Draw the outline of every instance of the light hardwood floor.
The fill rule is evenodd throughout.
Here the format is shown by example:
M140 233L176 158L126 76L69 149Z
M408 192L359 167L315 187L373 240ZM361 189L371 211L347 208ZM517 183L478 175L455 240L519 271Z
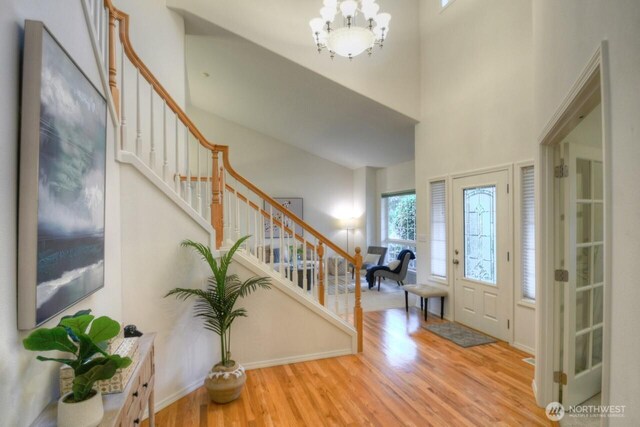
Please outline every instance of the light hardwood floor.
M159 412L156 417L156 425L164 427L201 426L280 426L363 425L388 426L404 425L425 426L486 426L553 425L546 418L544 410L536 406L531 389L534 367L521 360L528 355L501 342L464 349L423 329L420 311L412 308L408 316L403 309L391 309L385 311L365 313L365 345L363 354L314 361L249 371L246 386L240 399L227 405L210 404L205 390L201 388ZM430 314L428 323L441 321Z

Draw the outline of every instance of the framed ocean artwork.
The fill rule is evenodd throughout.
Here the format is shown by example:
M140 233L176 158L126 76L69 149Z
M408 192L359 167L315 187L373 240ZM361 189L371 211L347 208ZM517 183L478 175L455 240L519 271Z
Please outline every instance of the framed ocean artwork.
M31 329L41 324L100 289L104 287L106 142L107 108L106 100L59 43L41 22L26 20L24 38L20 162L18 261L18 325L20 329Z

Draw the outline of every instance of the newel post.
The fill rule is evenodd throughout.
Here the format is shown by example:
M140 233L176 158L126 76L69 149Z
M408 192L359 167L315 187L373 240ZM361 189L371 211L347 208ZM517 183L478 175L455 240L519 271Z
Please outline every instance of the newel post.
M319 242L317 246L318 262L319 262L318 269L318 299L319 303L323 306L325 305L325 300L324 277L324 247L322 242Z
M222 176L222 168L219 168L218 164L219 156L218 151L213 150L212 153L212 184L211 215L211 223L216 233L216 244L217 248L220 248L222 244L224 236L223 223L223 205L221 188Z
M361 271L363 260L360 247L356 247L355 262L355 296L354 317L354 321L357 332L357 342L358 352L363 352L363 311L361 305Z
M116 17L113 11L107 5L109 16L109 33L108 37L109 47L109 84L116 112L119 117L120 111L120 100L119 91L117 85L116 51Z

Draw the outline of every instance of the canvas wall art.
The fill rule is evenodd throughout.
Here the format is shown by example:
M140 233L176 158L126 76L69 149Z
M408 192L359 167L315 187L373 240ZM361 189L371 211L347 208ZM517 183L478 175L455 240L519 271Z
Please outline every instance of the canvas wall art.
M41 324L104 286L106 128L107 106L104 98L41 22L27 21L25 27L23 75L19 209L19 269L18 286L19 306L18 321L20 329L29 329Z
M274 198L275 201L279 203L279 205L287 209L300 218L303 219L303 198ZM265 238L273 238L280 238L280 227L275 226L272 234L270 219L265 219ZM274 206L273 209L273 218L282 222L283 220L283 213ZM284 220L284 225L287 227L292 228L294 222L285 217ZM302 236L303 234L302 226L296 225L296 234ZM264 204L264 209L268 212L270 212L270 204L265 201Z

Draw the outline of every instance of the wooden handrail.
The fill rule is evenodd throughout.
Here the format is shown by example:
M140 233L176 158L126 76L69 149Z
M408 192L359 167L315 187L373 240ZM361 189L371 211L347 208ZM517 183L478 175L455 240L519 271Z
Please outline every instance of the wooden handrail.
M355 257L351 255L335 244L314 228L296 215L257 187L234 170L229 161L228 150L229 146L218 146L223 155L223 163L226 171L238 181L261 198L283 213L287 217L291 219L305 230L336 252L339 255L351 263L355 265Z
M138 69L147 82L152 85L155 90L166 103L169 108L177 115L180 120L196 138L202 146L213 151L220 151L220 146L209 142L206 138L189 118L181 107L177 103L141 60L133 48L129 36L129 15L116 8L113 4L111 0L104 0L104 4L111 14L120 24L120 29L119 34L125 53L134 66ZM115 88L115 75L116 71L115 66L115 54L113 63L109 64L110 76L110 86ZM111 74L113 74L113 81L114 85L111 85ZM115 49L115 44L112 44L113 48Z

